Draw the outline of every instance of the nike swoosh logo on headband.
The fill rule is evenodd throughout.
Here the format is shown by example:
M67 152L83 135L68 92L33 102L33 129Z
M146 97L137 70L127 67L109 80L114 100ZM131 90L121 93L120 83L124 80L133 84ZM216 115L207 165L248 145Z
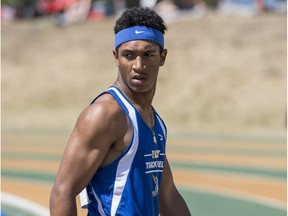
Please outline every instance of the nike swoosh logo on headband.
M135 30L135 34L140 34L145 32L146 31L141 31Z
M164 31L163 33L160 31L156 29L150 27L144 26L131 26L133 27L129 27L120 31L115 34L114 43L114 47L116 48L120 46L122 44L128 41L135 40L151 40L158 44L164 49Z

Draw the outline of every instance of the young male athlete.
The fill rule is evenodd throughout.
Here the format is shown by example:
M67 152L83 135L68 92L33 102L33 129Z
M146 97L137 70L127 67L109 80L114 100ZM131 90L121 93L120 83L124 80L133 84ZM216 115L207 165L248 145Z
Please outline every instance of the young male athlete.
M50 198L50 210L52 216L70 216L77 215L75 198L81 191L84 196L84 205L88 210L88 215L153 216L162 215L186 216L191 215L185 201L179 193L174 184L170 167L165 152L165 148L167 133L165 124L151 105L155 93L159 67L164 65L167 53L164 44L164 34L166 27L161 17L152 10L147 8L135 8L126 10L116 22L115 29L115 48L113 52L119 75L113 85L108 90L101 94L81 113L67 145Z

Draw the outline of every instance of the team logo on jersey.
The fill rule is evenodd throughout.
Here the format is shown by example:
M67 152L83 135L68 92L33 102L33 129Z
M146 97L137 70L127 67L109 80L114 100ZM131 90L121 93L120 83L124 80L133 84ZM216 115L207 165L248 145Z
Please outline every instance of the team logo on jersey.
M152 192L152 196L155 197L158 195L159 189L159 184L158 177L153 175L152 176L153 180L155 184L154 192L153 190Z
M159 158L160 152L160 150L152 150L152 158Z
M150 173L159 172L163 172L164 162L164 161L161 157L165 156L165 153L161 153L161 151L159 150L153 150L152 149L151 154L148 154L144 155L145 158L150 156L151 160L147 159L148 161L145 162L146 168L146 174Z
M163 141L163 135L162 134L158 134L159 138L160 136L160 141Z

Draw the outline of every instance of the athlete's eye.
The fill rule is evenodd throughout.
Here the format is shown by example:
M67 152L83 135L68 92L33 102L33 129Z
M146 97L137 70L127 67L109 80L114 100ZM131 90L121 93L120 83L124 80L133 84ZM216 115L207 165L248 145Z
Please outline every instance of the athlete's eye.
M155 56L151 53L145 53L145 55L143 56L147 57L151 57Z
M126 59L131 60L136 56L132 53L130 52L126 52L128 53L123 53L123 55Z

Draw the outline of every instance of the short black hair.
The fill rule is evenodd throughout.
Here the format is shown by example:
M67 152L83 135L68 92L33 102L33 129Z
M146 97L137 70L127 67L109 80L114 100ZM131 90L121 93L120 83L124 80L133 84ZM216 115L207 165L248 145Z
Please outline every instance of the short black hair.
M167 27L165 24L163 19L153 10L149 8L145 7L134 7L129 9L128 9L123 12L120 17L116 22L114 29L114 33L116 34L120 31L127 28L135 26L145 26L156 29L164 34L167 29Z

